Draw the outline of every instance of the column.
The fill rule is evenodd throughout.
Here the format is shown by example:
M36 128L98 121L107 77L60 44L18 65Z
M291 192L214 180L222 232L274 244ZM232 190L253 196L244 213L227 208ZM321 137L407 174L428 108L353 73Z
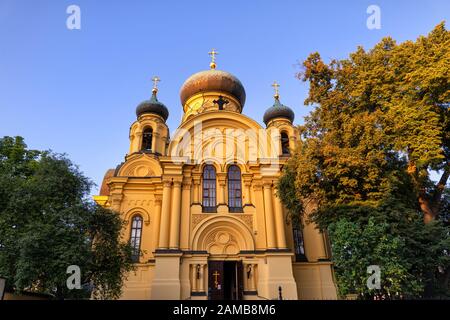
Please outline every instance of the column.
M245 286L245 291L256 291L256 282L255 284L256 277L255 279L256 271L256 264L248 263L246 264L245 265L244 272Z
M218 192L217 193L217 201L218 205L226 204L226 175L228 174L224 173L217 173L217 177L219 188Z
M132 152L130 152L130 154L136 152L140 151L141 147L142 139L142 131L137 131L135 135L134 144Z
M132 135L129 136L130 144L128 155L132 154L134 152L134 148L136 147L134 147L135 141L134 143L135 139L135 135L130 134Z
M245 202L244 200L244 205L251 205L251 188L250 190L251 184L251 175L243 174L244 192L244 196Z
M160 152L159 147L160 134L156 131L158 130L154 130L152 136L152 152L157 153L155 152Z
M200 281L199 285L199 289L198 291L202 292L206 291L204 289L204 272L205 266L204 264L200 264L200 272L199 281Z
M256 286L255 281L256 277L256 264L251 264L251 271L249 281L249 291L256 291Z
M273 249L276 248L275 230L275 226L273 214L272 203L272 190L271 183L267 182L263 184L264 194L264 202L266 221L267 244L269 249Z
M250 264L244 262L243 265L243 271L242 269L243 274L242 276L244 284L244 291L249 291L250 289L250 284L248 276L247 276L250 265Z
M160 145L161 143L160 150L161 148L161 153L163 156L167 156L168 151L168 147L167 140L168 140L167 136L163 136L160 140ZM167 135L167 133L164 134Z
M154 228L154 240L155 248L159 248L159 238L161 223L161 207L162 199L161 195L155 195L154 206L155 211Z
M254 221L255 225L254 229L256 248L258 250L263 250L267 249L267 243L266 220L266 215L264 207L264 196L262 183L260 179L253 179L252 184L252 199L256 212L260 212L262 214L254 214Z
M180 248L186 250L189 248L189 244L190 220L190 216L191 194L191 186L192 186L190 178L186 178L183 182L182 189L182 193L181 200L182 204L181 209L181 226L182 228L180 236Z
M194 177L193 178L193 182L194 186L193 193L193 203L198 204L200 204L199 191L200 181L200 177L198 176Z
M191 266L192 268L191 273L192 283L191 292L196 292L197 290L197 264L192 264Z
M287 248L286 243L286 238L284 224L283 206L280 200L277 195L274 194L275 214L275 222L276 230L277 242L278 248Z
M161 214L161 224L159 238L159 248L164 249L169 249L169 233L170 215L171 193L171 181L165 180L163 183L163 194Z
M290 154L293 154L295 151L296 142L296 138L295 135L291 135L293 136L289 136L289 144Z
M170 243L169 247L172 249L179 249L180 226L181 192L181 181L173 181L172 207L171 211L170 228Z
M275 129L271 130L271 137L272 147L273 145L271 152L274 152L270 154L272 158L276 158L282 155L282 149L281 134L278 128L273 128Z

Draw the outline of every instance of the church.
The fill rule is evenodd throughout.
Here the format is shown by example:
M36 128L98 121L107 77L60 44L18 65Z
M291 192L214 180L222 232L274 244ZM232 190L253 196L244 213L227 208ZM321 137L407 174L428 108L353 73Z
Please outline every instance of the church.
M132 245L135 270L130 273L124 283L122 299L224 300L337 299L329 242L326 234L322 233L309 220L293 222L277 196L276 183L284 167L300 138L298 130L293 124L295 112L281 103L277 83L273 84L275 91L273 105L266 110L263 119L265 126L243 114L246 97L244 86L234 75L216 68L216 51L212 49L210 69L193 74L184 83L180 91L180 100L184 113L178 128L171 136L166 122L170 110L157 98L159 78L155 77L151 98L139 104L136 109L137 118L129 129L129 149L124 162L106 172L99 195L93 197L97 203L120 213L125 222L122 237Z

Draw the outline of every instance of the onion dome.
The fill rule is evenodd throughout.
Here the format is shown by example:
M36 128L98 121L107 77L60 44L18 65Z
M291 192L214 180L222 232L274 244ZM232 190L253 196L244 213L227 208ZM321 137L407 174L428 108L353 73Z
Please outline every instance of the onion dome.
M180 97L182 105L184 106L187 100L192 96L199 93L215 91L227 93L235 97L239 102L242 108L245 103L246 95L245 90L240 80L233 75L227 72L219 70L216 70L216 64L215 60L218 53L214 48L209 54L211 56L212 60L210 64L210 70L202 71L194 74L185 81L180 91Z
M184 83L180 91L180 97L182 105L184 106L187 100L192 96L199 93L215 91L227 93L235 97L239 102L242 108L244 106L246 97L245 89L239 79L227 72L214 69L203 71L196 73L188 78Z
M273 119L278 118L283 118L288 119L291 123L294 121L295 115L291 108L280 103L278 89L279 85L275 82L272 86L276 87L275 88L275 94L274 96L275 100L273 106L267 109L265 113L264 112L263 120L266 125Z
M142 102L138 105L136 109L136 113L137 117L138 117L144 114L155 114L160 116L166 121L169 115L168 108L162 103L158 101L157 96L158 89L157 86L157 82L160 81L158 77L154 77L153 80L155 84L154 85L151 98Z

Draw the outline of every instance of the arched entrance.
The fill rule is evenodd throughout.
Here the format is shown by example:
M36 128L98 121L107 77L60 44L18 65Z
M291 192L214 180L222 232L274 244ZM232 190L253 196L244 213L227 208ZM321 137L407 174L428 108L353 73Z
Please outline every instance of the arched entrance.
M215 300L241 300L244 288L243 281L243 268L240 253L242 251L253 251L255 247L253 238L250 229L238 218L229 214L215 215L204 220L194 231L194 235L192 243L192 249L200 251L205 251L209 253L208 266L208 299Z

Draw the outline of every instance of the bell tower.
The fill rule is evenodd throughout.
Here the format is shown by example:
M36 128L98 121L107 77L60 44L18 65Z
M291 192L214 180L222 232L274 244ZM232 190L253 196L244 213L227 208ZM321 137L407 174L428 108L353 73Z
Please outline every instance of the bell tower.
M278 150L280 156L290 156L294 150L297 143L297 138L299 135L298 129L292 124L295 116L291 108L282 104L280 101L279 89L280 85L275 81L272 85L275 91L274 98L274 103L271 107L267 109L264 115L263 120L268 130L274 134L274 140L278 142L277 150Z
M150 99L142 102L137 106L136 111L137 120L131 125L129 137L130 139L130 147L128 155L129 156L136 153L146 153L158 155L166 155L167 151L167 146L170 139L168 126L166 125L166 121L169 115L169 112L166 106L157 99L159 77L156 76L152 78L153 83L152 95Z

